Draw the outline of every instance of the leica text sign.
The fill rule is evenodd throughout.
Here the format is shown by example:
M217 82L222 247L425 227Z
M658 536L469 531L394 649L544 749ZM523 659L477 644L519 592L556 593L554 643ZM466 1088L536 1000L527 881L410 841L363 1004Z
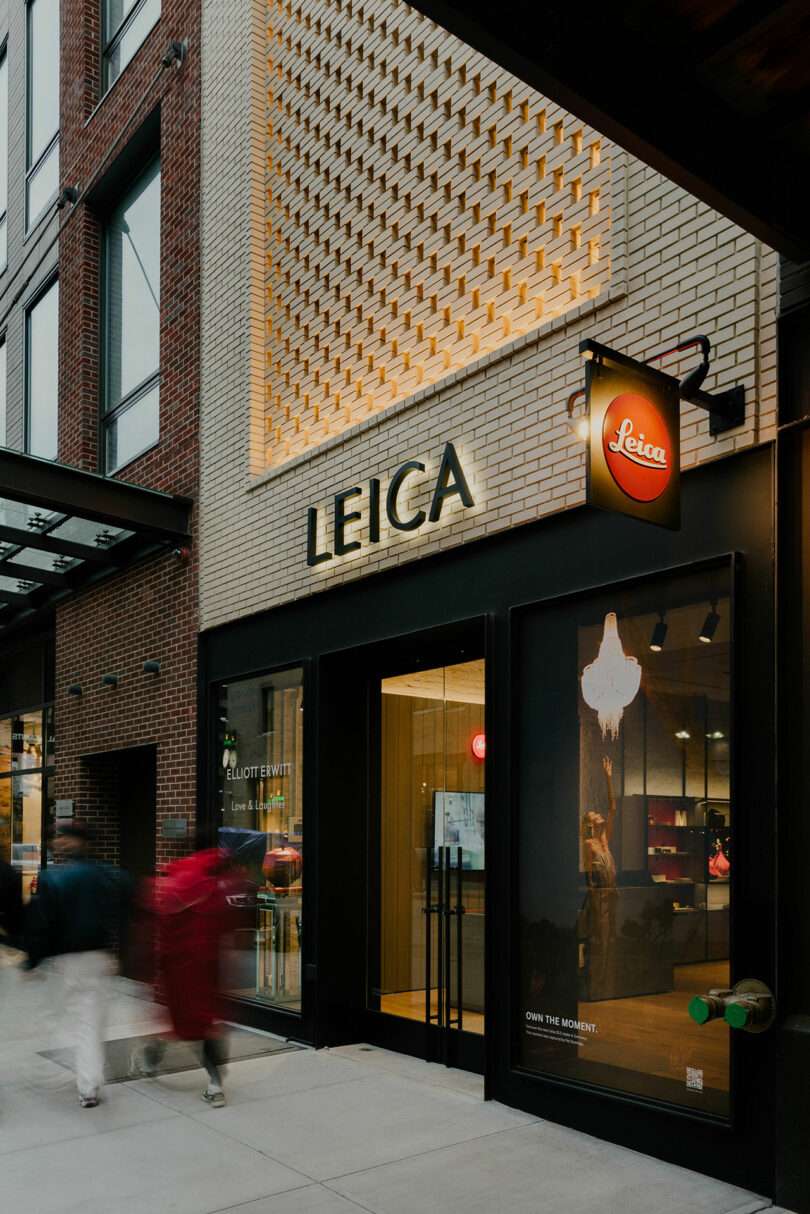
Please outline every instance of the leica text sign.
M597 507L676 530L680 525L680 459L678 382L674 378L605 350L588 361L586 383L589 413L588 503Z

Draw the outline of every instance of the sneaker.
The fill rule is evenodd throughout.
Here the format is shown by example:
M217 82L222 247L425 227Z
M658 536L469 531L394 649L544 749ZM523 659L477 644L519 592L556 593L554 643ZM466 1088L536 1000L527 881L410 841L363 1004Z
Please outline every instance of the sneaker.
M226 1102L224 1094L221 1089L208 1087L202 1094L202 1098L210 1107L217 1108L224 1107Z
M97 1107L99 1103L99 1099L98 1095L79 1095L79 1103L82 1108L92 1108Z

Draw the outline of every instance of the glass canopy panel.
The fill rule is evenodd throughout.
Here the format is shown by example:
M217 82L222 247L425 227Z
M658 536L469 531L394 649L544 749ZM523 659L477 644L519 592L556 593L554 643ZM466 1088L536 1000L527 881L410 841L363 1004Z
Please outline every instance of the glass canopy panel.
M15 594L27 593L30 588L40 585L25 579L25 586L21 590L19 579L7 577L0 575L0 596L5 591L11 592Z
M28 548L24 548L7 558L8 564L12 565L16 563L26 567L48 570L58 573L63 573L82 564L79 559Z
M35 533L44 531L62 516L52 511L45 510L12 500L0 498L0 526L7 526L22 530L27 529Z
M123 529L78 517L72 517L66 519L49 533L55 538L87 545L95 549L106 550L110 548L133 535L133 531Z

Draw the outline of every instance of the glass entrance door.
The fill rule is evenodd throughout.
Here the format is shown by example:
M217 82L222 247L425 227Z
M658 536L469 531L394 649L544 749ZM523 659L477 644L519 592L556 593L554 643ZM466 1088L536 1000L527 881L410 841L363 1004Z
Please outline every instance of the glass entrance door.
M380 681L380 752L378 814L378 896L372 913L378 918L372 941L370 1008L397 1021L392 1037L431 1058L477 1068L483 1062L484 1006L485 843L485 664L483 659L400 674Z

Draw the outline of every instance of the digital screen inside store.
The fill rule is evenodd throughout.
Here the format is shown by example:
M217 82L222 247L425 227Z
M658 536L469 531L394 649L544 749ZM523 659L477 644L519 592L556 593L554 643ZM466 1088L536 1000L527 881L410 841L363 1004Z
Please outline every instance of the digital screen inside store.
M232 930L226 957L226 985L232 994L300 1012L301 1002L301 946L304 852L303 761L303 671L298 667L226 684L219 689L217 742L218 840L232 855L241 881L233 898Z
M733 855L730 751L732 655L729 572L724 569L636 586L526 613L520 629L520 1005L516 1063L522 1068L684 1106L725 1119L729 1112L729 1035L720 1025L696 1025L687 1014L692 996L729 985L729 919Z

